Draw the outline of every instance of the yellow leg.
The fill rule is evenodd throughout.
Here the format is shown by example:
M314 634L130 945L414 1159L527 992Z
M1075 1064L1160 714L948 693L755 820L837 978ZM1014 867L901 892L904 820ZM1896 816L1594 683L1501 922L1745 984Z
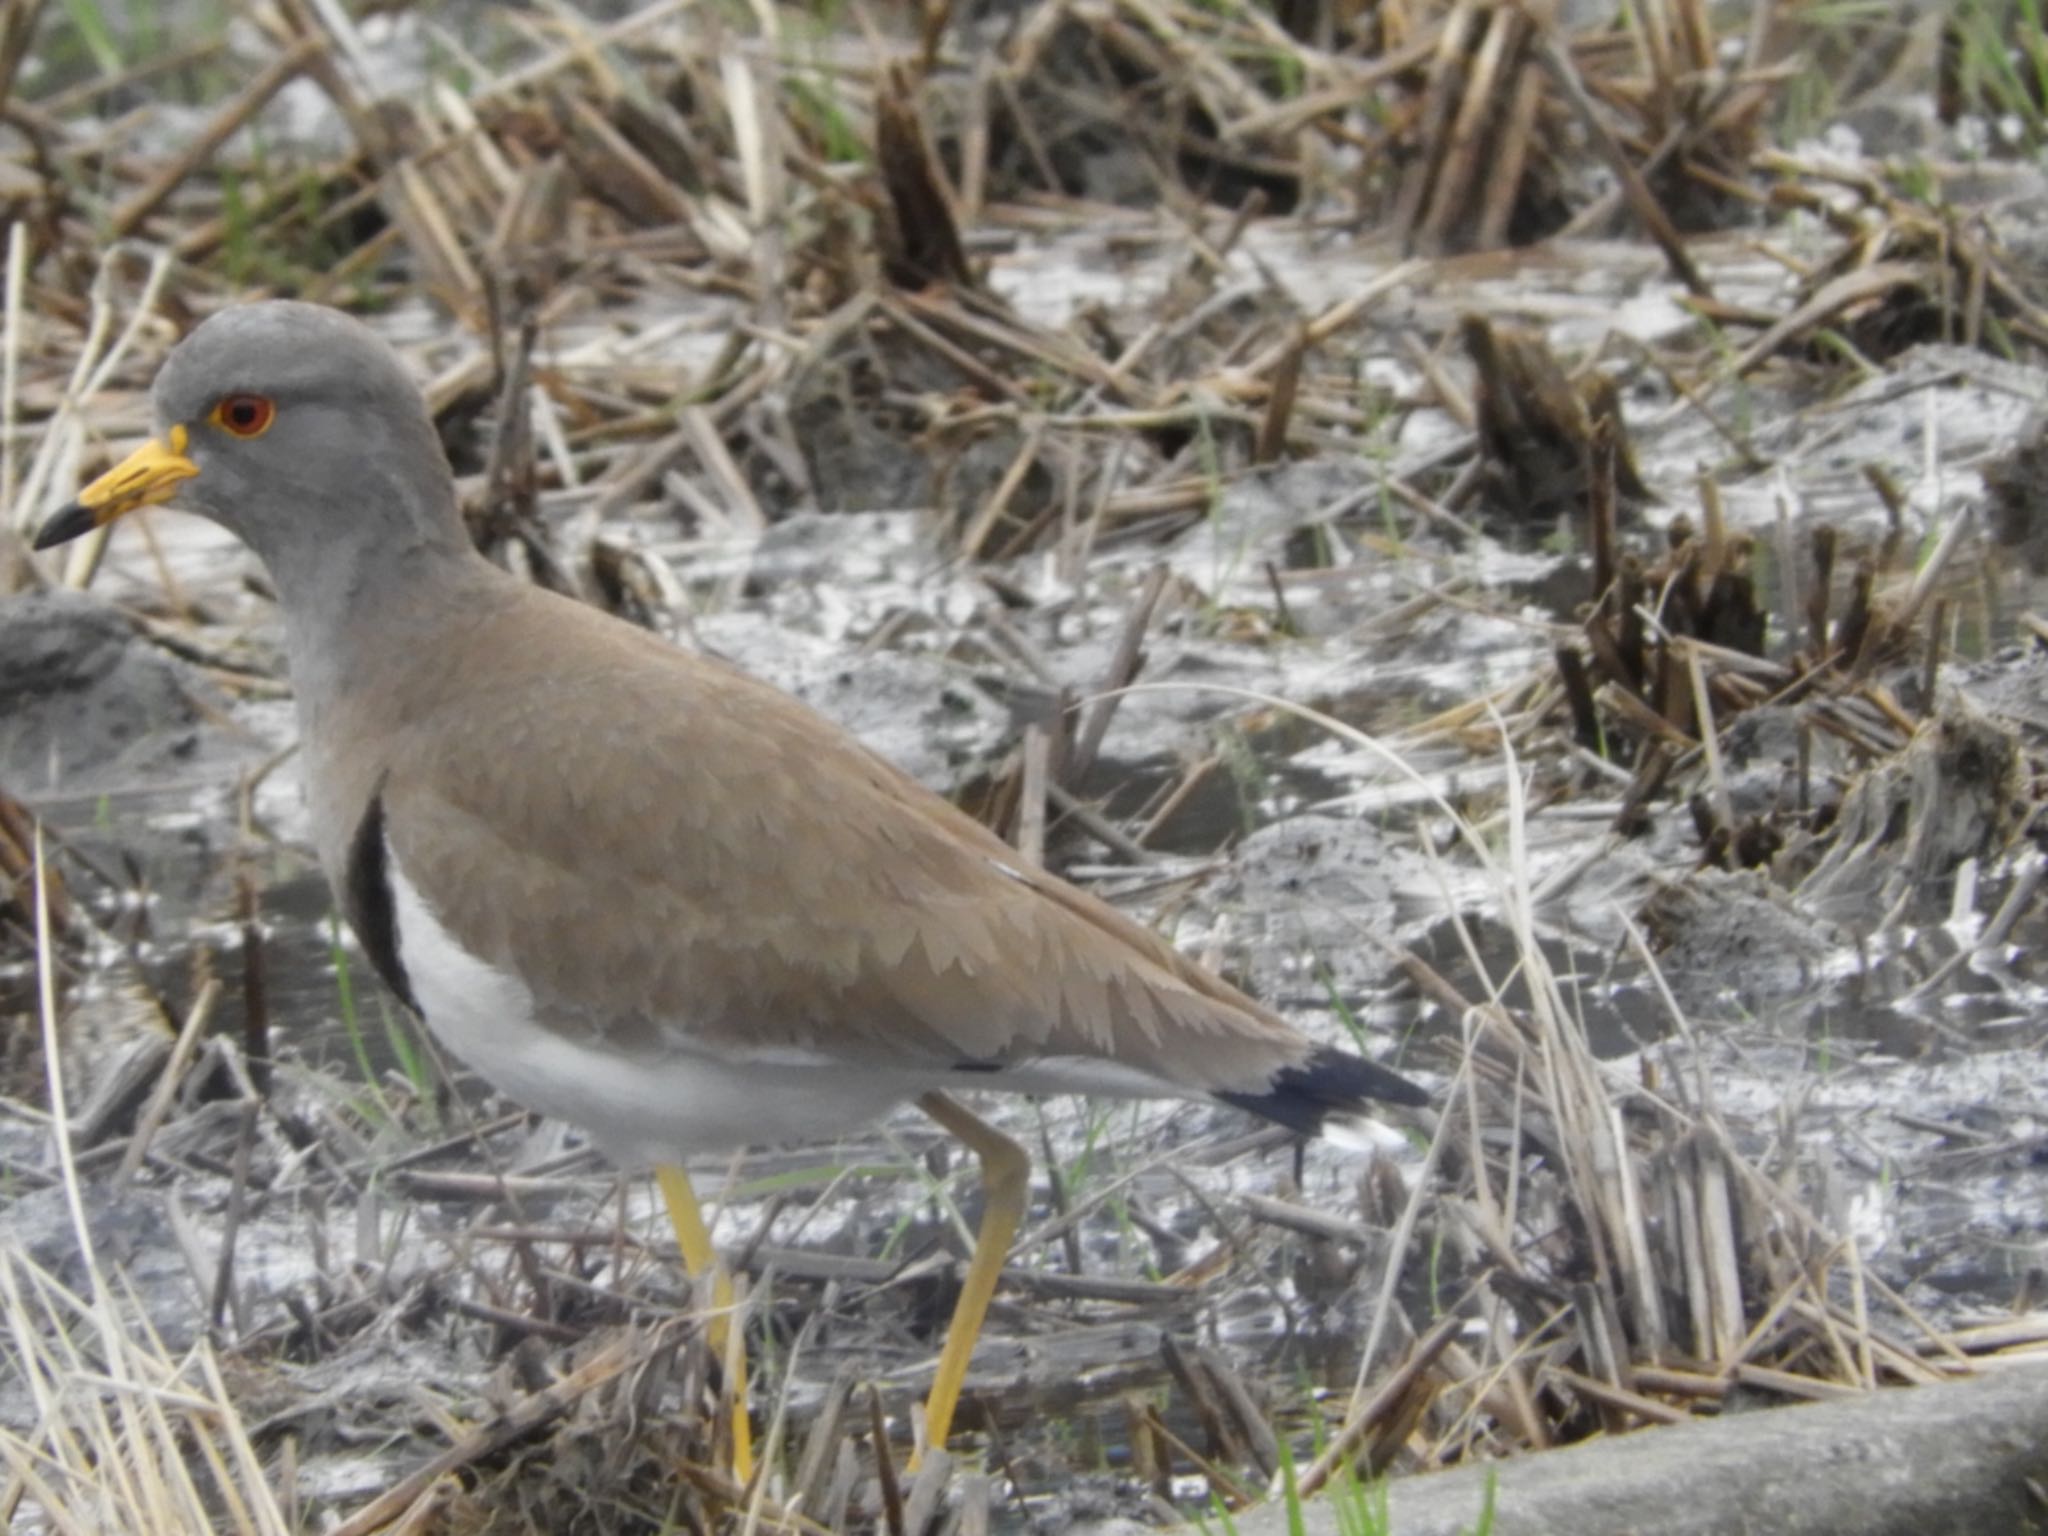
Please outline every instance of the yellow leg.
M973 1150L981 1163L985 1207L962 1289L949 1326L926 1407L922 1447L944 1448L970 1359L1002 1266L1025 1211L1030 1164L1024 1148L943 1093L931 1092L918 1099L920 1109Z
M688 1274L695 1279L712 1270L714 1314L710 1321L709 1338L713 1353L722 1361L735 1362L736 1368L728 1373L728 1387L733 1403L733 1456L735 1477L743 1484L751 1479L753 1470L750 1424L747 1409L747 1379L743 1343L735 1338L728 1347L734 1297L731 1281L720 1262L687 1172L678 1165L658 1165L655 1171Z

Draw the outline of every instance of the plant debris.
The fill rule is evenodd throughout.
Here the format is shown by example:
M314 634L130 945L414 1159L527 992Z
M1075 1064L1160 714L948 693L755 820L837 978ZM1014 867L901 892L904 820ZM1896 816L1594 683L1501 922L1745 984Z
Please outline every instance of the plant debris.
M2048 1349L2039 1271L2043 743L2038 527L2026 500L2047 341L2033 167L1979 153L2030 109L1961 17L1890 85L1826 65L1849 42L1814 15L1725 18L1693 0L1613 17L1475 4L1247 7L1099 0L836 18L676 6L447 8L278 0L212 35L32 0L0 0L0 207L5 209L0 775L0 1513L24 1530L979 1531L1244 1508L1291 1457L1302 1489L1541 1450L1702 1415L2006 1368ZM351 951L308 864L276 624L262 576L208 529L163 518L34 558L20 535L148 430L147 381L196 318L259 292L322 299L374 318L421 378L479 546L508 568L790 686L1051 865L1096 887L1329 1040L1354 1030L1439 1092L1426 1126L1369 1154L1290 1142L1209 1107L1009 1103L1041 1166L951 1447L908 1468L912 1411L956 1282L970 1172L915 1124L703 1170L742 1293L763 1474L737 1486L724 1369L647 1189L446 1067Z

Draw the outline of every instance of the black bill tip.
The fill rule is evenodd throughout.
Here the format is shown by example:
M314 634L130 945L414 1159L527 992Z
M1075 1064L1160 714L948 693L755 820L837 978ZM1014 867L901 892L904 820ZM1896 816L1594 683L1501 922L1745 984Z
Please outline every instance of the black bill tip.
M34 538L32 547L39 552L68 542L90 531L98 525L98 519L93 509L75 502L55 513L45 522Z

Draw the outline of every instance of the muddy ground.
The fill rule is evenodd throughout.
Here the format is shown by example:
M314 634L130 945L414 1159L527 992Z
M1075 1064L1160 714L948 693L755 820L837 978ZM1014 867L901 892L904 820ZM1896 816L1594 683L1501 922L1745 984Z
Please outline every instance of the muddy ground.
M1204 291L1310 319L1372 297L1320 340L1302 421L1270 462L1250 463L1259 416L1219 365L1175 400L1082 428L1070 396L949 439L927 431L936 398L968 387L897 317L775 397L800 457L772 472L674 455L634 483L628 449L583 460L589 398L702 389L735 329L763 324L759 294L677 275L540 305L530 356L535 490L508 522L490 510L503 362L482 327L396 282L369 308L427 383L488 547L788 688L937 789L1001 817L1031 735L1121 683L1096 758L1047 801L1043 855L1329 1041L1357 1038L1439 1096L1373 1151L1303 1146L1212 1106L996 1100L984 1107L1041 1154L1032 1212L970 1385L953 1499L1014 1528L1183 1517L1262 1484L1276 1442L1305 1464L1419 1337L1464 1318L1426 1401L1378 1442L1371 1466L1400 1470L1729 1407L1911 1380L2048 1339L2040 1295L2048 1194L2038 771L2048 727L2039 570L2040 352L1920 338L1847 366L1822 346L1737 371L1726 358L1804 300L1841 227L1791 201L1686 243L1723 316L1710 325L1655 244L1624 232L1484 255L1412 257L1348 217L1252 218L1203 274ZM321 1530L628 1338L634 1386L572 1399L532 1434L461 1457L424 1528L634 1530L716 1523L731 1491L673 1492L661 1457L715 1466L694 1414L704 1354L653 1191L438 1059L338 925L307 844L276 611L252 558L210 526L168 511L118 527L92 568L15 552L18 592L0 604L0 787L40 825L62 889L39 957L31 880L17 869L0 960L0 1191L10 1272L101 1295L168 1360L206 1349L293 1524ZM960 1154L908 1110L856 1139L696 1168L749 1285L759 1421L783 1437L770 1493L839 1529L883 1522L865 1384L901 1459L976 1196ZM1034 334L1120 343L1186 319L1190 237L1182 214L1103 193L974 226L975 284ZM1486 380L1456 339L1473 316L1612 381L1633 464L1607 488L1539 506L1529 475L1471 415ZM86 336L83 311L14 315L10 520L30 528L99 451L145 431L144 385L178 327L153 320L94 392L53 410ZM1581 652L1601 683L1602 581L1620 552L1663 617L1686 534L1709 542L1762 639L1693 632L1710 708L1600 699L1589 739L1558 653ZM1887 121L2042 291L2022 211L2042 190L2022 161L1969 166L1932 109ZM56 1413L20 1301L0 1423L28 1446ZM338 123L301 80L267 122L309 157ZM100 300L119 326L164 300L136 261L104 269ZM1880 163L1841 126L1793 150L1845 181ZM1829 659L1859 584L1896 631ZM42 483L19 468L59 413L80 441ZM58 1081L77 1170L66 1178L49 1119ZM37 998L47 974L62 1052L52 1073ZM1102 149L1091 186L1143 175Z

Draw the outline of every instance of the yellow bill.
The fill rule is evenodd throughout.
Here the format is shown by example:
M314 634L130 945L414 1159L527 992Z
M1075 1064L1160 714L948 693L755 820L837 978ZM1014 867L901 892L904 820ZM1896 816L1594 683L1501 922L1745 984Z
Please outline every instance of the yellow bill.
M185 453L189 439L185 426L173 426L164 439L153 439L138 447L124 460L88 485L73 502L49 517L37 535L33 547L38 550L51 548L111 523L135 510L169 501L182 481L198 476L200 470Z

